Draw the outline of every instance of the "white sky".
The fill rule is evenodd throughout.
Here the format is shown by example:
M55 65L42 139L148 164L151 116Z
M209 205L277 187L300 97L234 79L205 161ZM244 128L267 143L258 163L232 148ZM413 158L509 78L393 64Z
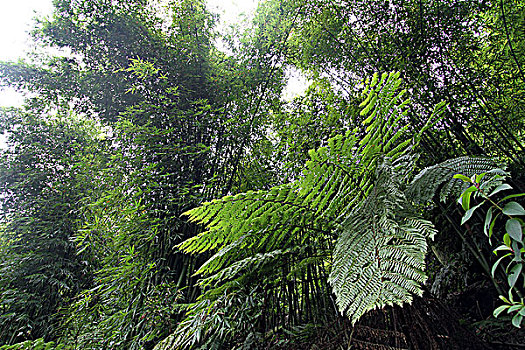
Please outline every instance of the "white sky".
M32 19L37 15L50 15L53 9L52 0L0 0L0 61L15 60L23 56L28 44L28 32L32 27ZM249 14L255 11L257 4L257 0L208 0L209 9L221 15L221 21L229 24L237 21L241 14Z
M31 28L32 19L37 15L43 15L51 13L52 9L52 0L0 0L0 61L13 61L23 56L28 42L28 33ZM23 101L22 96L10 89L6 90L0 90L0 106L19 106Z
M48 15L52 13L52 0L0 0L0 61L15 61L19 58L23 57L28 46L28 33L32 26L32 19L36 16ZM226 26L239 20L244 15L251 15L256 9L258 0L208 0L208 6L211 11L218 13L221 17L221 24ZM22 99L20 95L13 91L8 90L0 91L0 106L16 106L21 105ZM293 92L303 90L306 83L305 79L292 78L283 96L288 99L297 93Z
M52 10L52 0L0 0L0 60L14 60L23 55L27 42L28 32L31 28L32 19L35 15L50 14Z
M209 10L220 15L222 21L228 23L232 23L238 21L242 15L249 15L254 13L257 6L258 0L207 0Z

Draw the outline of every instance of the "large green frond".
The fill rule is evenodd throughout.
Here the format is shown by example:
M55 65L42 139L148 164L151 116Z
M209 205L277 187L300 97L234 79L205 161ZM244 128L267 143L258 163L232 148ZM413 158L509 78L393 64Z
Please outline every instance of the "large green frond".
M226 197L206 203L185 213L191 220L206 225L206 231L180 244L178 248L188 253L201 253L205 251L217 251L196 273L201 274L210 274L234 262L254 254L262 253L277 249L285 249L302 234L307 234L311 238L317 234L325 234L333 231L336 218L340 215L341 208L348 206L355 201L358 188L352 185L355 181L355 177L361 170L362 165L355 161L354 154L358 139L350 132L345 135L340 135L329 140L327 146L309 152L311 160L307 162L302 178L293 183L275 187L267 191L248 192Z
M378 166L376 182L369 196L347 216L341 226L341 233L336 245L331 273L329 281L333 286L339 310L347 314L354 323L366 312L372 309L389 305L411 302L413 294L422 295L421 284L425 281L424 260L427 249L426 239L433 236L435 231L432 225L410 212L407 200L402 190L402 184L392 164L387 160Z
M432 200L435 194L439 192L439 197L441 201L445 201L450 196L457 198L465 188L466 184L461 180L453 178L453 175L460 174L470 177L474 175L489 171L499 166L494 160L484 157L461 156L463 157L454 158L426 168L416 175L407 190L407 194L414 202L423 204Z
M200 222L206 226L206 231L180 244L179 249L189 253L199 253L207 251L217 251L196 273L200 274L212 274L234 262L245 259L254 254L266 252L287 247L290 239L300 225L309 220L314 215L311 209L306 203L295 186L286 185L273 188L269 191L253 191L232 196L227 196L221 199L206 203L201 206L185 213L193 221Z

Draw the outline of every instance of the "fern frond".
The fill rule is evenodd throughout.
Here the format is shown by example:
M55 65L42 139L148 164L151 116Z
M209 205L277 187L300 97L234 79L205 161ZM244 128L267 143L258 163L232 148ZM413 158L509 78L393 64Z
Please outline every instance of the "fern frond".
M365 89L361 106L365 133L359 128L329 139L326 146L309 151L309 159L301 176L297 181L265 191L249 192L212 201L185 213L190 220L205 225L206 231L180 244L178 248L188 253L215 252L196 273L203 275L202 286L209 288L201 298L212 300L263 266L268 266L301 247L307 242L319 242L337 238L329 280L336 295L339 309L348 315L354 322L368 310L389 305L410 302L414 294L421 294L421 284L425 281L424 260L427 247L426 240L436 234L432 224L415 214L403 190L405 182L414 167L416 157L412 151L419 141L420 133L410 133L405 125L408 103L398 73L375 75ZM286 273L293 275L300 273L309 264L325 264L329 252L323 251L314 258L308 254L290 265ZM442 111L443 105L437 107L424 129L430 127ZM185 328L181 325L177 333L184 339ZM273 278L283 279L282 275Z
M414 294L422 295L421 285L426 279L424 272L424 259L427 249L426 239L434 235L435 231L431 223L423 220L413 214L409 215L408 202L402 190L402 184L392 164L386 159L378 166L374 188L364 202L349 214L341 226L341 233L335 248L332 268L329 279L337 299L339 310L349 316L354 324L365 312L375 308L396 304L400 305L411 301Z
M465 188L466 184L460 180L452 177L456 174L462 174L469 177L491 170L499 166L496 162L489 158L483 157L462 156L423 169L413 180L410 184L407 190L408 197L413 199L415 203L422 204L430 202L439 189L439 198L443 202L451 196L457 198Z
M237 261L232 264L228 267L220 270L216 273L202 280L199 284L204 288L219 285L226 281L238 278L241 273L245 274L250 271L257 271L267 265L271 264L285 256L296 252L300 249L296 247L292 249L280 250L276 250L265 253L259 253Z

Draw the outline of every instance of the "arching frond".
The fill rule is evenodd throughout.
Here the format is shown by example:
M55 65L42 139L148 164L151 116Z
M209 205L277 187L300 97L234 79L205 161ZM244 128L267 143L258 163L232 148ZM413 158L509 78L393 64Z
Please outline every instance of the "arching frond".
M498 167L497 163L489 158L483 157L462 156L457 158L451 159L424 169L415 177L408 188L407 193L408 197L412 198L414 202L422 204L431 201L435 194L439 191L439 197L442 202L451 196L457 198L466 187L466 183L458 179L452 177L456 174L462 174L468 177L485 172Z
M361 106L364 127L330 139L325 147L309 151L310 160L306 164L301 177L296 181L264 191L249 192L218 199L186 212L191 221L202 223L207 230L177 246L187 253L215 252L196 272L204 277L200 284L208 290L203 296L213 303L217 295L233 288L256 267L265 265L269 261L279 261L309 242L319 242L310 245L310 249L327 240L336 243L332 261L327 260L328 254L318 254L321 258L299 258L288 267L288 277L301 272L304 264L332 264L329 280L335 293L340 311L346 313L354 322L370 309L409 302L414 294L421 294L421 283L425 281L424 262L427 247L426 240L436 234L433 225L416 215L403 191L407 177L414 168L415 156L413 152L422 132L432 125L442 112L444 103L437 106L427 124L417 133L409 133L405 124L408 100L404 98L405 90L400 90L401 80L398 73L375 75L366 85ZM185 335L172 338L189 340ZM280 279L286 276L281 274L272 278Z

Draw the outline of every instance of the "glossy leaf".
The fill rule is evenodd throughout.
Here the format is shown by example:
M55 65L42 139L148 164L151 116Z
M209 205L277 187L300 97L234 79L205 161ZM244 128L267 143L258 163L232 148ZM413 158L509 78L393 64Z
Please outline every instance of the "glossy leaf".
M514 198L525 196L525 193L521 193L517 194L509 195L503 198L499 201L498 202L498 203L501 202L505 201L509 199Z
M510 305L501 305L493 311L493 316L497 318L502 312L510 308Z
M461 197L461 204L464 210L467 211L470 209L470 203L471 197L473 190L470 190L473 186L472 187L466 190ZM474 186L474 190L476 189Z
M512 239L519 241L522 241L523 237L522 230L522 226L520 221L516 219L511 219L506 222L506 231Z
M489 233L489 240L492 237L494 229L497 219L501 214L502 213L498 213L492 220L491 224L490 222Z
M510 202L506 204L503 209L503 213L507 215L525 215L525 209L518 203L514 202Z
M513 189L512 188L510 185L506 184L501 184L489 194L489 197L491 197L501 191L509 189Z
M455 174L453 177L453 178L462 180L463 181L469 183L473 182L472 181L470 178L464 175L460 174Z
M463 216L461 222L461 224L463 224L469 220L477 208L478 209L482 204L483 206L484 202L482 202L466 211L466 212Z
M516 328L521 328L521 324L523 319L523 315L519 313L512 318L512 322L513 326L518 327Z
M508 312L509 314L514 312L518 310L521 310L523 306L519 304L514 304L516 305L512 305L508 310Z
M495 272L498 266L502 260L511 255L510 253L499 258L493 265L491 270L491 274L494 278L495 276Z
M508 281L510 288L513 288L515 286L516 282L519 277L522 270L523 265L521 264L516 264L511 270L508 276Z
M505 234L503 238L504 244L508 247L510 248L511 246L512 241L511 240L510 236L507 234Z
M486 216L485 214L484 231L485 235L489 237L490 239L489 230L490 226L491 226L493 214L493 207L490 207L487 211Z

